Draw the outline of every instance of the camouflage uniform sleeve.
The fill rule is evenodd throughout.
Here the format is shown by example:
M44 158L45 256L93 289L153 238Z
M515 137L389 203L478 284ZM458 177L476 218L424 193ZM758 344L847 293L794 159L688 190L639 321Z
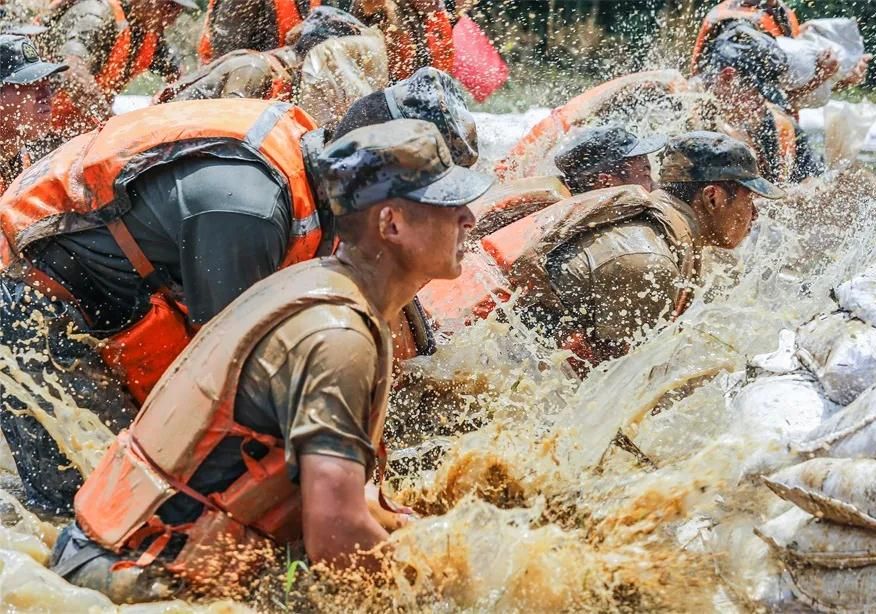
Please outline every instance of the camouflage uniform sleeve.
M99 0L84 0L73 5L54 25L56 48L60 57L74 56L83 60L92 74L96 74L105 63L116 37L116 24L111 10L108 5Z

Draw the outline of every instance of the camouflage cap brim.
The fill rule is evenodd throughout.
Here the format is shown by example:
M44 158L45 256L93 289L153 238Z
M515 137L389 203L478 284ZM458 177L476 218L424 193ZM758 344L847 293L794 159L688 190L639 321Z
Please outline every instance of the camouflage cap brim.
M624 158L632 158L657 152L665 148L668 138L666 135L654 135L648 137L640 138L633 149L625 154Z
M737 179L736 181L753 192L765 198L773 200L780 199L786 196L786 192L762 177L756 177L747 179Z
M454 207L465 205L475 200L484 194L493 185L493 179L486 175L461 166L453 166L440 178L421 188L396 195L419 203L437 206Z

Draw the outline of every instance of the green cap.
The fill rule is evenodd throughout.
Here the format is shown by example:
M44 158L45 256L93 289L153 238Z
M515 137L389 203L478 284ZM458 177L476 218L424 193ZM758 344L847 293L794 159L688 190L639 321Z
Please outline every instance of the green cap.
M428 121L400 119L354 130L327 146L318 159L320 179L334 214L339 216L366 209L372 205L396 197L434 206L455 207L468 204L486 192L493 182L491 178L454 163L449 150L437 127Z
M701 131L695 131L671 138L661 154L660 183L686 183L735 182L766 198L773 199L781 198L785 195L784 191L762 177L759 172L756 158L750 149L742 142L720 133Z

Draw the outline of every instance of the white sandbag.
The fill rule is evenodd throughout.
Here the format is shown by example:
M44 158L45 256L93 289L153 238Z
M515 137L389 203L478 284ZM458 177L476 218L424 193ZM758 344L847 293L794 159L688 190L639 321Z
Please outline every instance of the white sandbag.
M755 534L766 542L780 559L792 565L816 565L829 568L852 568L876 564L876 531L820 520L802 509L795 507L754 530Z
M96 591L73 586L60 577L40 565L27 555L16 551L0 549L0 602L4 607L4 612L62 612L72 614L78 613L87 614L93 612L111 612L116 609L110 599Z
M810 20L805 23L799 38L828 46L832 49L839 63L838 78L843 80L855 69L865 53L865 45L856 18L823 18Z
M869 614L876 611L876 566L869 566L851 569L831 569L815 566L787 566L788 574L791 578L792 591L803 602L819 612L825 612L833 614Z
M774 493L817 517L836 522L876 530L876 473L876 459L848 459L816 458L781 470L770 476L763 476L762 480Z
M876 458L876 387L871 387L864 392L850 405L840 410L807 435L802 442L793 446L797 452L808 454L814 454L836 458Z
M800 100L801 106L809 108L823 106L827 104L837 83L848 77L857 66L864 54L864 42L855 19L844 18L815 19L805 23L801 35L795 38L781 37L776 38L779 47L785 52L788 62L788 69L783 78L788 89L798 89L807 85L815 78L818 59L821 54L827 51L831 51L839 64L837 73L820 86Z
M855 161L858 157L867 140L868 135L876 120L876 105L867 102L853 103L831 100L824 108L825 142L825 160L830 168Z
M777 374L788 374L798 370L801 366L799 360L796 355L796 332L786 329L782 329L779 334L779 345L777 350L771 353L756 355L749 361L752 366L767 372Z
M799 328L797 335L797 357L818 379L830 399L842 405L847 405L852 402L867 388L876 383L876 329L861 321L853 318L848 314L840 312L819 317Z
M851 313L856 317L871 325L876 327L876 268L871 268L860 275L842 284L835 289L834 293L838 302L842 309Z
M806 371L788 374L760 377L749 383L739 391L728 407L734 430L743 433L755 434L759 438L768 438L790 443L798 441L816 428L839 407L826 397L814 377Z

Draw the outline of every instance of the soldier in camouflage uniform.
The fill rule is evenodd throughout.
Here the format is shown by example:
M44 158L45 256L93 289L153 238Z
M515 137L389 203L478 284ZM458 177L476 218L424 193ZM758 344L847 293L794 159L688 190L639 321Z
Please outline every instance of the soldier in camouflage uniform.
M28 146L45 135L48 129L51 115L52 76L67 70L67 65L42 62L33 44L24 36L4 34L0 36L0 195L9 184L33 160Z
M179 77L179 65L164 37L164 31L179 15L183 9L198 9L194 0L55 0L39 18L48 31L36 37L35 42L45 57L64 62L70 67L54 100L53 129L59 136L56 145L72 136L89 130L110 116L114 97L132 80L149 69L170 81Z
M613 188L627 191L616 200L617 211L598 224L583 220L580 231L566 238L561 245L552 245L543 263L548 282L570 320L559 326L588 347L594 362L623 354L643 327L651 327L662 319L677 317L685 310L691 297L691 288L699 274L701 250L708 245L732 250L748 235L757 212L752 200L756 195L771 199L783 197L783 192L760 176L755 157L743 143L721 134L709 132L694 132L670 139L661 155L660 189L649 194L637 187ZM624 208L637 203L642 214L623 215ZM594 191L582 196L597 198L604 191Z
M217 98L256 98L286 100L298 104L321 125L340 119L352 103L361 97L388 86L386 53L381 33L367 27L348 13L328 6L315 8L302 23L290 32L285 46L268 51L241 49L226 54L163 89L155 97L155 102Z
M341 243L336 256L298 265L275 275L244 295L201 332L226 345L241 342L227 333L247 310L247 298L272 293L295 305L286 288L313 284L315 270L318 282L306 308L288 312L276 307L272 324L238 336L253 335L250 354L237 356L244 366L228 400L233 403L234 420L250 429L277 437L286 461L278 470L294 484L287 505L295 511L281 529L293 547L302 542L309 559L339 568L355 566L374 572L380 566L373 554L351 555L373 549L410 518L410 510L379 509L370 477L381 456L380 445L390 376L387 353L391 344L389 324L422 286L432 279L452 279L460 275L466 235L475 222L467 205L488 190L492 179L454 164L449 150L435 125L419 120L399 120L356 130L333 143L318 157L321 181L339 225ZM103 591L118 602L154 600L174 591L174 575L156 583L152 577L173 561L172 573L184 574L204 564L180 554L183 540L172 542L155 561L141 569L123 563L137 558L149 539L114 552L92 532L90 539L82 529L108 510L92 501L89 493L113 506L145 507L152 501L131 492L123 480L106 481L98 468L77 497L77 521L58 538L52 568L74 584ZM214 512L189 494L216 495L247 473L247 464L241 462L241 444L232 436L213 448L186 486L155 512L179 537L196 538L185 529L193 521L197 527ZM174 413L174 407L191 407L184 399L173 398L166 406L160 393L142 409L141 419ZM205 377L214 371L202 361L203 348L195 340L189 364L197 365L195 375L180 370L167 378ZM166 433L191 449L202 446L202 431ZM352 281L368 302L333 298ZM128 535L141 530L142 515L129 527L122 518L113 529ZM245 546L229 533L220 547L227 552ZM244 557L227 557L236 572ZM199 534L204 552L215 545ZM252 505L260 505L257 492L250 492ZM275 546L288 546L269 532ZM185 364L190 355L184 353L176 364ZM140 437L134 425L131 437Z

